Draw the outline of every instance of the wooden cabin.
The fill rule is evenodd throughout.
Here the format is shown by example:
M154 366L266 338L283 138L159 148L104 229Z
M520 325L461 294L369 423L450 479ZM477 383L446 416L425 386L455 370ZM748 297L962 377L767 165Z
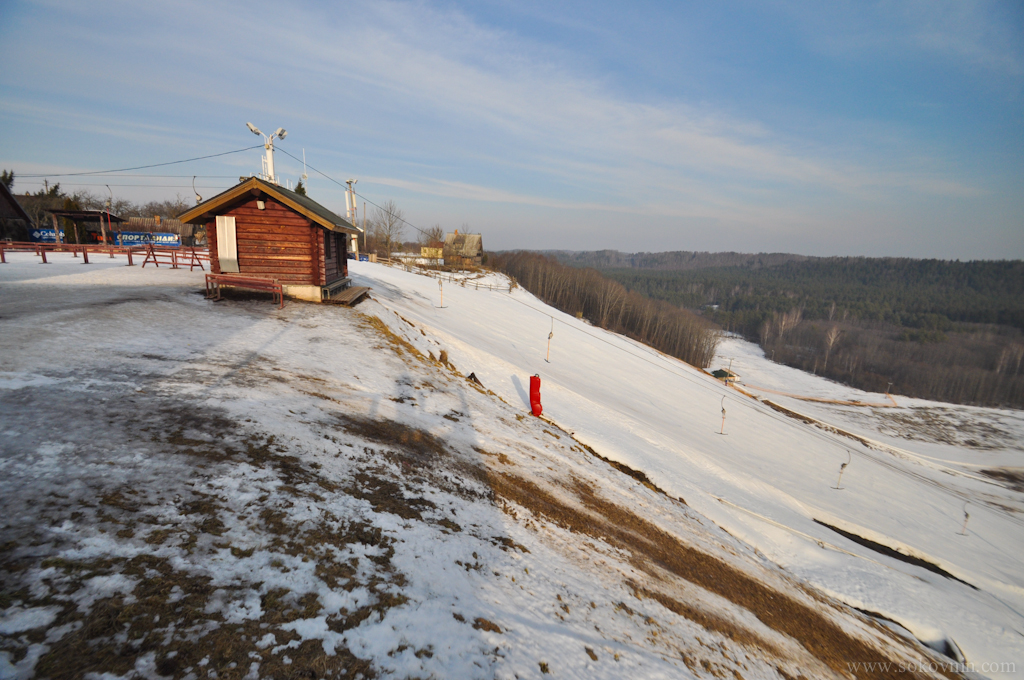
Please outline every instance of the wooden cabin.
M444 264L458 266L478 266L482 264L483 251L481 234L460 234L457 229L455 232L446 234L443 251Z
M177 218L183 222L201 225L205 230L210 251L212 273L236 273L243 276L273 279L281 283L286 296L313 301L323 301L349 286L347 256L349 235L362 233L357 227L313 200L272 183L253 177L198 205Z
M717 369L711 373L712 376L728 384L734 383L740 381L740 376L727 369Z

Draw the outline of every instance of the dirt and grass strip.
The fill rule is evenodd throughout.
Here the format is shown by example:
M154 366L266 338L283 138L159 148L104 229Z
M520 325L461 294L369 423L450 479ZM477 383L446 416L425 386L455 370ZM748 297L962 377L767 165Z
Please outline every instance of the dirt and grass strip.
M582 482L576 484L576 496L581 506L570 505L532 482L508 473L495 473L489 477L496 496L506 499L570 531L590 536L629 553L635 565L657 580L666 572L719 596L751 612L768 627L797 641L816 658L840 675L847 673L851 663L862 663L861 668L873 668L866 677L901 679L923 677L912 673L897 673L897 664L886 665L891 660L870 644L848 633L814 608L770 587L719 559L684 543L629 510L602 499L592 487ZM640 588L638 593L660 603L668 609L739 642L776 654L773 647L755 634L717 616L700 610L650 588Z

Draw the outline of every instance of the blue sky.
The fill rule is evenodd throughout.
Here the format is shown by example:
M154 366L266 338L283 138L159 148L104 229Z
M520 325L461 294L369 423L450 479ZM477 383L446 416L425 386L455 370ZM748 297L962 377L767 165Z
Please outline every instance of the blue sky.
M412 224L481 231L487 248L782 251L818 255L883 255L971 259L1024 257L1024 6L1020 2L922 1L894 2L498 2L249 3L13 2L0 2L0 122L4 131L0 165L19 174L14 191L37 190L41 172L70 189L82 188L141 201L191 195L192 174L205 197L233 184L232 177L259 172L261 149L147 172L175 177L58 177L57 173L118 168L170 161L243 148L259 142L243 124L289 130L279 147L338 180L359 178L358 190L371 200L395 199ZM309 194L335 210L345 209L341 188L310 170ZM279 151L277 173L295 182L303 167Z

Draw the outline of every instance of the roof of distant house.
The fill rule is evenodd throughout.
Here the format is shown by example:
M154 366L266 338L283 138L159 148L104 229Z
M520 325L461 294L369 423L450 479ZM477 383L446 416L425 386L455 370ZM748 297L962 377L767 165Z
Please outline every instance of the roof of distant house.
M7 219L22 220L31 225L31 219L24 209L9 190L5 184L0 183L0 217Z
M216 215L219 209L232 203L249 192L262 192L274 198L289 208L331 231L355 234L363 232L360 228L308 197L255 177L251 177L229 189L187 211L177 218L183 222L198 223L207 220Z
M482 252L482 234L461 234L457 231L455 232L446 234L444 246L445 253L467 257L474 257L479 256Z
M101 210L46 210L47 213L60 217L66 218L78 222L99 222L108 220L113 223L118 223L125 222L126 220L114 214Z

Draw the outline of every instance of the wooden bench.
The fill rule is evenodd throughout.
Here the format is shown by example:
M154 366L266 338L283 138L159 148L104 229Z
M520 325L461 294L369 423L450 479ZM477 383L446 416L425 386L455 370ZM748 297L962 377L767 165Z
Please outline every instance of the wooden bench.
M217 300L221 300L221 287L226 286L273 293L275 301L280 300L279 308L283 308L283 286L275 280L228 274L206 274L206 298Z

